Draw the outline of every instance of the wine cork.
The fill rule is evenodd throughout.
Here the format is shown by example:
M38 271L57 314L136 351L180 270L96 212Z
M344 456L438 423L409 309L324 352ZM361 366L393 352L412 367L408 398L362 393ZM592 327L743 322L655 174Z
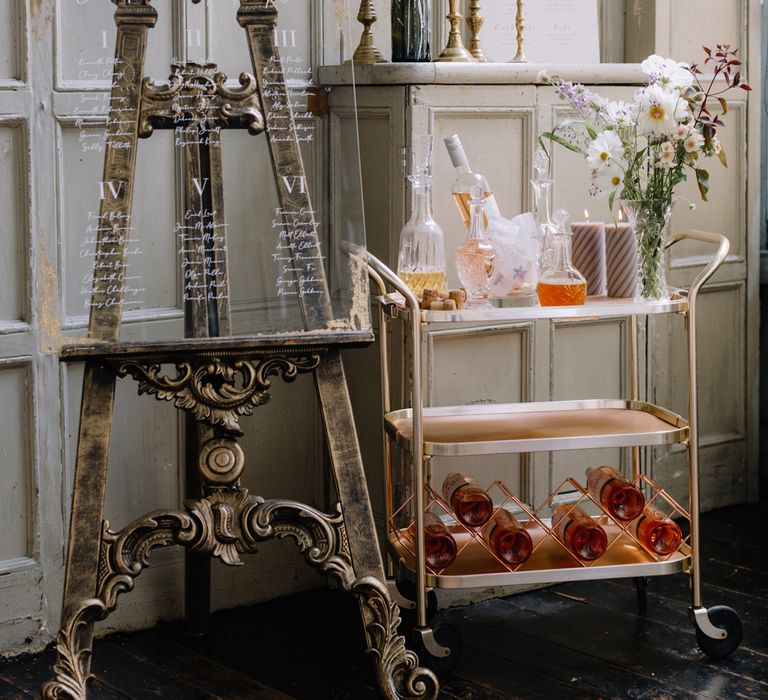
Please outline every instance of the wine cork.
M424 289L421 300L421 308L424 309L429 310L434 302L438 301L438 291L431 289Z
M638 263L637 248L633 229L629 223L620 223L616 225L606 225L606 255L607 277L607 296L617 298L630 298L635 296L638 283Z
M606 239L605 224L601 222L582 222L572 224L573 235L572 246L572 258L574 266L585 278L587 282L587 294L591 296L606 296Z
M467 297L466 291L462 288L457 290L451 290L449 293L449 298L455 302L457 309L461 310L465 308Z

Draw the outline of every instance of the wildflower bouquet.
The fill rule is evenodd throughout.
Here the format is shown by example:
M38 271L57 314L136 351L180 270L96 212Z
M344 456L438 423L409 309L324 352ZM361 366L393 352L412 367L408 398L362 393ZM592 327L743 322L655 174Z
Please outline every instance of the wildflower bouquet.
M740 76L738 51L719 43L714 51L704 47L706 55L704 65L712 64L713 74L705 88L701 81L703 73L699 66L680 63L653 54L641 64L648 78L648 84L636 91L632 102L608 101L580 85L561 80L546 80L577 111L578 117L565 120L540 137L542 148L546 139L584 156L591 170L590 195L607 196L612 210L616 199L620 199L635 229L640 262L641 294L644 298L662 298L666 293L663 264L664 233L669 220L676 186L694 174L703 200L707 200L711 178L703 163L705 158L716 157L727 167L727 157L717 137L717 129L725 125L720 117L728 111L728 104L723 95L733 88L752 89ZM715 100L720 108L715 113Z

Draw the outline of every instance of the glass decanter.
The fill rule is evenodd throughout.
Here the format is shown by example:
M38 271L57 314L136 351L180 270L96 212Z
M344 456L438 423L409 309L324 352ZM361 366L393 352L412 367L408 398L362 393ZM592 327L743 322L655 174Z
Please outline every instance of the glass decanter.
M553 254L553 234L556 228L551 216L553 182L549 177L549 159L545 151L539 147L534 155L533 164L535 176L531 182L534 192L534 214L542 242L542 252L540 266L542 271L551 265Z
M482 186L472 187L472 198L469 203L471 222L468 238L457 249L455 259L458 276L467 293L467 307L490 307L487 296L494 270L496 255L495 249L486 236L485 221L485 193Z
M552 262L541 274L537 288L540 305L545 306L559 306L582 305L586 302L587 283L585 278L573 265L571 257L572 237L567 211L563 210L558 210L555 215L555 228L552 238L553 247Z
M410 173L412 213L410 219L401 230L397 274L417 295L422 295L425 289L446 291L446 264L444 234L442 229L433 218L432 198L433 178L431 174L433 136L413 136L413 143L410 153Z

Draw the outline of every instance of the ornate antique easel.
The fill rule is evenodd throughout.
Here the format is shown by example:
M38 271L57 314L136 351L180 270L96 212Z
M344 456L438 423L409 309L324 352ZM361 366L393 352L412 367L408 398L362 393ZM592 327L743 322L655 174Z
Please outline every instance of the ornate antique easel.
M359 599L368 647L376 662L377 687L384 698L435 698L438 684L432 672L421 668L398 634L399 612L386 586L340 351L373 341L371 331L332 331L333 310L322 264L316 272L320 293L298 299L306 332L248 337L231 337L225 233L202 252L191 247L186 262L209 293L185 296L185 339L172 342L120 343L122 289L93 285L88 342L63 348L62 361L85 363L61 629L58 634L55 679L42 690L45 699L86 699L94 623L114 611L119 594L131 591L153 548L183 544L194 556L187 567L199 567L200 557L215 557L232 566L267 539L292 537L310 565L331 577ZM186 209L210 213L205 227L225 232L221 150L209 137L217 129L246 128L253 134L271 131L267 116L287 105L289 126L294 123L284 79L264 88L265 68L282 76L282 64L273 38L278 18L274 0L242 0L236 17L246 32L255 75L241 77L241 88L230 91L215 66L175 65L169 86L158 86L143 77L148 34L158 17L149 0L112 0L116 5L117 43L109 122L121 126L107 137L95 270L125 266L127 246L112 235L121 225L130 226L138 139L182 122L192 136L184 145ZM139 393L170 402L188 413L188 481L197 480L183 511L156 511L114 533L103 517L116 381L129 376L139 382ZM327 514L302 503L257 498L239 484L246 460L237 439L242 436L238 420L269 400L270 377L280 376L289 383L302 373L314 374L339 501L336 513ZM307 188L290 185L306 176L294 127L289 138L268 139L282 211L304 213L303 225L316 234L314 216Z

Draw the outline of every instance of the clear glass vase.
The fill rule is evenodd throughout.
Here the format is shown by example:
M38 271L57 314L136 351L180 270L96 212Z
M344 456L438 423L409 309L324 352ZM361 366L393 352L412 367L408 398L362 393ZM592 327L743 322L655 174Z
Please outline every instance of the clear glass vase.
M667 236L673 205L670 200L645 199L641 200L621 200L621 204L633 229L637 247L639 268L637 297L646 300L668 300L669 296L666 279L666 264L664 244Z

